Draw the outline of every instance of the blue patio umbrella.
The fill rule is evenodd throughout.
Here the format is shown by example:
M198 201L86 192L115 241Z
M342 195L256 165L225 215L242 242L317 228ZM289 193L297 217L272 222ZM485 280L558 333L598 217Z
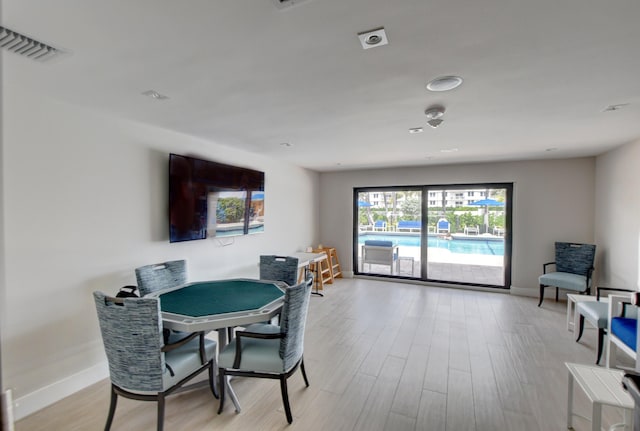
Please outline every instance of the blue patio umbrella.
M361 207L369 207L374 206L370 203L365 201L359 200L358 202L358 206Z
M488 232L489 228L489 213L488 208L492 206L505 206L504 202L502 202L492 199L481 199L483 200L476 201L468 204L475 206L481 206L485 207L484 216L484 232Z
M504 202L502 202L492 199L485 199L477 201L470 203L469 204L469 205L478 206L505 206Z

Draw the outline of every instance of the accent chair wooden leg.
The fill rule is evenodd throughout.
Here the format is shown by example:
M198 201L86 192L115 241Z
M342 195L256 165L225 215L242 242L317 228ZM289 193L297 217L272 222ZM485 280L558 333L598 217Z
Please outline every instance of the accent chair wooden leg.
M280 383L283 402L288 423L291 424L293 420L290 407L288 396L287 384L286 380L286 376L284 374L280 376Z
M215 398L219 398L217 387L217 382L215 376L216 362L214 358L209 364L209 385L212 392Z
M300 367L306 387L309 387L309 382L307 377L303 359L301 359Z
M555 297L555 301L558 302L559 298L559 289L560 288L556 287Z
M579 327L577 336L575 341L578 342L580 339L583 333L584 327L584 321L585 319L583 315L580 315L579 318Z
M540 295L538 307L540 307L543 301L544 297L544 290L545 286L541 284L540 285Z
M109 411L107 421L105 425L105 431L109 431L111 427L115 412L117 403L117 394L112 384L111 387L111 397Z
M223 370L219 368L218 371L218 378L219 400L219 404L218 415L219 413L220 415L223 410L225 397L225 376Z
M598 331L598 346L597 359L596 364L599 364L601 358L603 347L604 341L605 329L603 328L599 328Z
M157 431L163 431L164 416L165 398L164 394L158 394L157 407Z

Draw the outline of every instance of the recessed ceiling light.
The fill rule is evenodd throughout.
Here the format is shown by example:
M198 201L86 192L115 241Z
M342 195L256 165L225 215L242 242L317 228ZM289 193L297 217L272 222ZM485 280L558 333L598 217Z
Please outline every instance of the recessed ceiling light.
M550 148L545 149L545 152L551 152L556 151L559 149L555 147L552 147Z
M622 103L624 104L619 104L609 105L601 112L615 111L619 110L629 105L629 103Z
M426 86L428 90L436 92L448 91L453 89L461 85L463 81L462 77L456 76L441 76L430 81Z
M422 127L417 127L415 128L410 128L409 131L410 134L416 134L424 132Z
M371 30L366 32L358 33L359 39L363 48L363 49L367 49L388 44L388 40L384 28L377 28L379 29Z
M141 94L152 98L158 100L165 100L169 98L168 96L164 95L161 94L154 90L148 90L141 93Z
M280 146L287 147L293 147L293 144L286 142L282 142L284 143L280 143Z
M440 152L443 153L448 153L457 152L458 150L458 148L452 148L448 149L441 149Z

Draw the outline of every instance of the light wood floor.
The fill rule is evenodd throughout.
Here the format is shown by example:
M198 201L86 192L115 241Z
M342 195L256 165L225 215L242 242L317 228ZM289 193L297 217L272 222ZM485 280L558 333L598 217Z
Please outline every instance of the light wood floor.
M392 430L447 430L451 431L492 430L566 430L567 372L564 361L592 364L595 359L596 333L592 330L586 331L580 344L573 342L573 334L565 329L566 304L548 300L538 309L536 298L361 279L344 279L327 286L324 297L313 296L306 334L305 361L311 386L306 389L299 371L288 380L294 420L290 427L286 422L277 381L254 379L238 379L232 382L244 409L237 415L229 401L221 415L217 415L218 402L206 388L170 397L167 402L165 430ZM103 381L77 393L17 423L16 430L98 430L103 428L108 408L109 382ZM156 422L156 405L120 398L112 430L154 430ZM577 412L589 417L589 404L581 392L576 390ZM605 425L618 422L618 412L613 409L605 412ZM590 429L590 423L576 418L575 427L578 431Z

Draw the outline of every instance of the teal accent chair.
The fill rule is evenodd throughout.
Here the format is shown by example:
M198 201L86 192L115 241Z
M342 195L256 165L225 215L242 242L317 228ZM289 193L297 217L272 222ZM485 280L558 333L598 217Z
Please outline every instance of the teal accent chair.
M576 343L580 340L583 334L585 320L587 321L598 330L598 334L597 357L596 364L599 364L604 346L604 337L607 333L608 328L609 306L608 301L603 301L604 297L602 292L607 292L607 294L629 292L634 292L628 289L623 289L603 287L596 287L596 301L577 301L575 313L578 318L578 324L573 326L576 333ZM622 307L622 309L616 312L621 317L631 317L627 312L626 307Z
M107 296L101 292L93 292L103 342L108 362L111 385L111 400L105 430L110 430L116 409L118 395L131 399L157 402L157 431L163 430L165 397L180 388L187 382L202 372L209 371L209 385L214 397L217 397L215 374L216 363L215 358L217 343L204 337L204 332L193 333L177 343L168 345L164 343L159 302L156 298L116 298Z
M558 302L558 293L559 289L582 293L590 294L594 264L596 246L591 244L584 244L561 242L555 242L555 261L543 264L543 274L539 278L540 295L538 307L540 307L544 298L544 289L547 287L556 287L556 292L555 298ZM550 271L548 268L555 265L555 271Z
M135 269L135 272L140 296L144 296L148 294L156 291L181 285L187 283L187 277L186 260L177 260L143 266Z
M236 331L236 337L233 341L223 348L219 355L219 367L218 372L220 395L219 415L223 410L225 398L225 381L227 376L237 376L276 379L280 380L281 394L288 423L292 423L293 419L288 397L287 380L300 366L306 387L309 385L304 365L303 354L304 335L310 297L313 281L313 277L307 277L306 281L286 289L282 311L279 325L264 323L253 324L246 327L244 331Z

